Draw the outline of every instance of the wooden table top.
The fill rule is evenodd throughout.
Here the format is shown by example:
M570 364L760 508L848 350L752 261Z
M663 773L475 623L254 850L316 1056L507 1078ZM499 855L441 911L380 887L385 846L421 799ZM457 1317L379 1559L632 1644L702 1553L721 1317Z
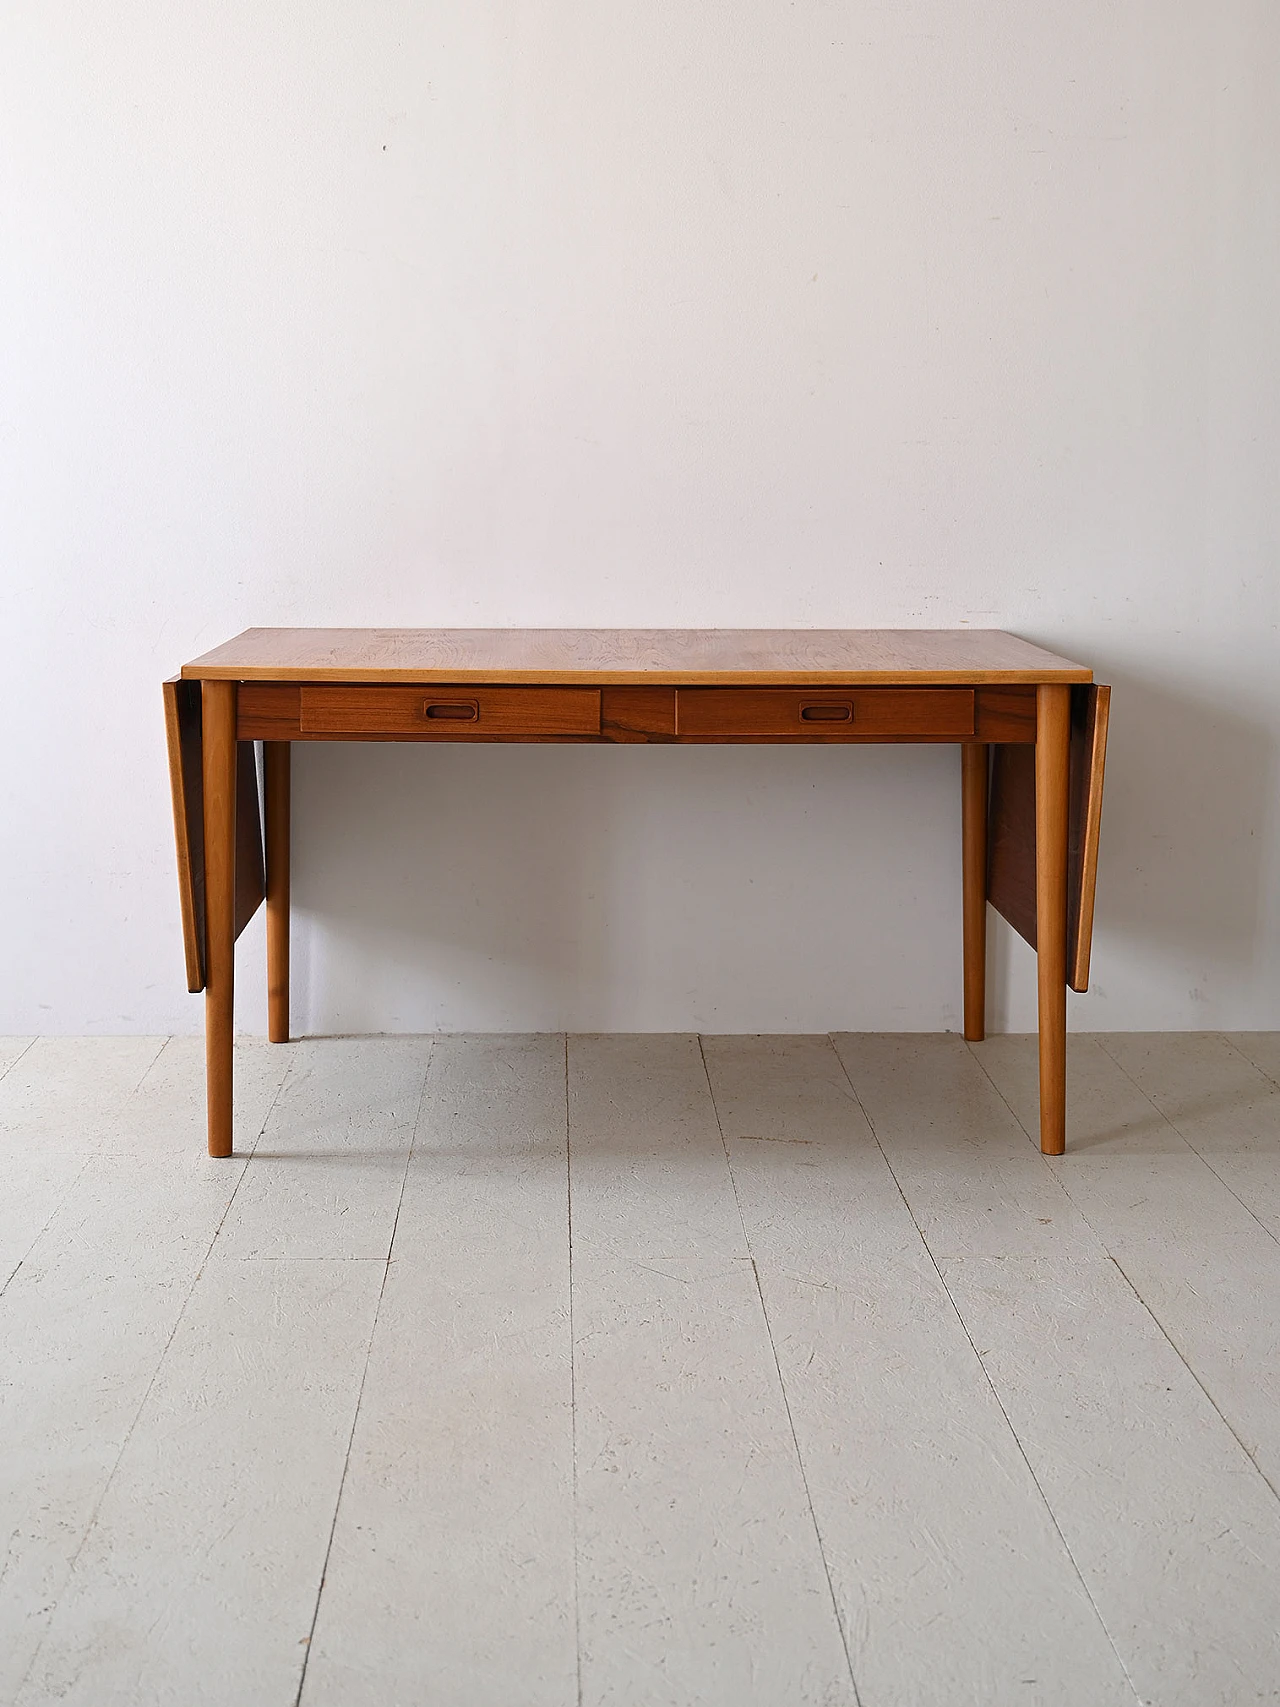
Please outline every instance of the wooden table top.
M625 684L910 683L1032 684L1092 681L1092 670L1009 633L993 630L476 629L472 630L253 628L182 667L183 678L291 682L461 682Z

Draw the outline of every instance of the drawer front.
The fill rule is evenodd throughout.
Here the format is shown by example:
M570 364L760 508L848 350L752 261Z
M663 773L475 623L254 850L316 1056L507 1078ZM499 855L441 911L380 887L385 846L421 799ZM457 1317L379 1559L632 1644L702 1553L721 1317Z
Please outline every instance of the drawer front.
M677 695L677 730L680 737L833 739L958 738L974 734L975 700L972 688L858 688L680 688Z
M499 687L471 684L392 684L384 685L314 685L301 688L299 725L302 734L407 736L449 739L595 735L600 733L600 690L595 688L523 686Z

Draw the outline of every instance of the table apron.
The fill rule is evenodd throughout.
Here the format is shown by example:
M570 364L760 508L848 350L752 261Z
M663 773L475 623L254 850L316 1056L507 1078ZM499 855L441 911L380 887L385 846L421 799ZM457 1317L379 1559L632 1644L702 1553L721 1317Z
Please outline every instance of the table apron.
M745 686L741 687L551 686L494 683L424 684L242 682L238 690L237 733L239 740L435 741L499 743L649 742L682 744L1032 743L1036 733L1035 686Z

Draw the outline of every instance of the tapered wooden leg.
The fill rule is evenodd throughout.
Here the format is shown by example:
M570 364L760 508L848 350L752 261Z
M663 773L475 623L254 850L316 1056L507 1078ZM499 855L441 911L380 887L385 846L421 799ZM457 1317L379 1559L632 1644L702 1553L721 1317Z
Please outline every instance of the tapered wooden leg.
M268 996L268 1036L273 1043L289 1041L290 907L290 780L291 744L287 742L264 742L265 851L266 859L266 928Z
M236 683L206 680L202 684L203 801L205 872L206 996L205 1002L208 1151L212 1157L229 1157L232 1151L235 895L236 769Z
M961 746L962 785L963 943L964 1039L979 1042L985 1038L987 838L989 748L985 743Z
M1040 1109L1041 1150L1048 1155L1062 1155L1065 1149L1068 803L1070 688L1065 685L1039 685L1037 692L1036 793L1036 916L1038 975Z

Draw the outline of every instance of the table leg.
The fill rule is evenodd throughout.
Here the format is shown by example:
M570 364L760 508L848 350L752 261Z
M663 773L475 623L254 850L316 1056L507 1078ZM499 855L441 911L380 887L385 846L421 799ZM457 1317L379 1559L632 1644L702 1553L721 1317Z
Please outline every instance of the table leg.
M979 1042L985 1038L987 838L989 748L986 744L966 744L961 747L962 784L963 943L964 1039Z
M1059 1156L1065 1151L1068 798L1070 719L1070 686L1040 685L1037 690L1036 793L1036 915L1039 1027L1040 1131L1042 1153Z
M288 1042L290 1034L289 994L290 972L290 816L291 742L264 742L264 782L266 881L266 924L269 1039L273 1042Z
M202 684L203 806L205 882L206 996L205 1006L208 1151L212 1157L229 1157L232 1152L232 1059L234 1004L236 786L237 774L236 713L237 683L205 680Z

